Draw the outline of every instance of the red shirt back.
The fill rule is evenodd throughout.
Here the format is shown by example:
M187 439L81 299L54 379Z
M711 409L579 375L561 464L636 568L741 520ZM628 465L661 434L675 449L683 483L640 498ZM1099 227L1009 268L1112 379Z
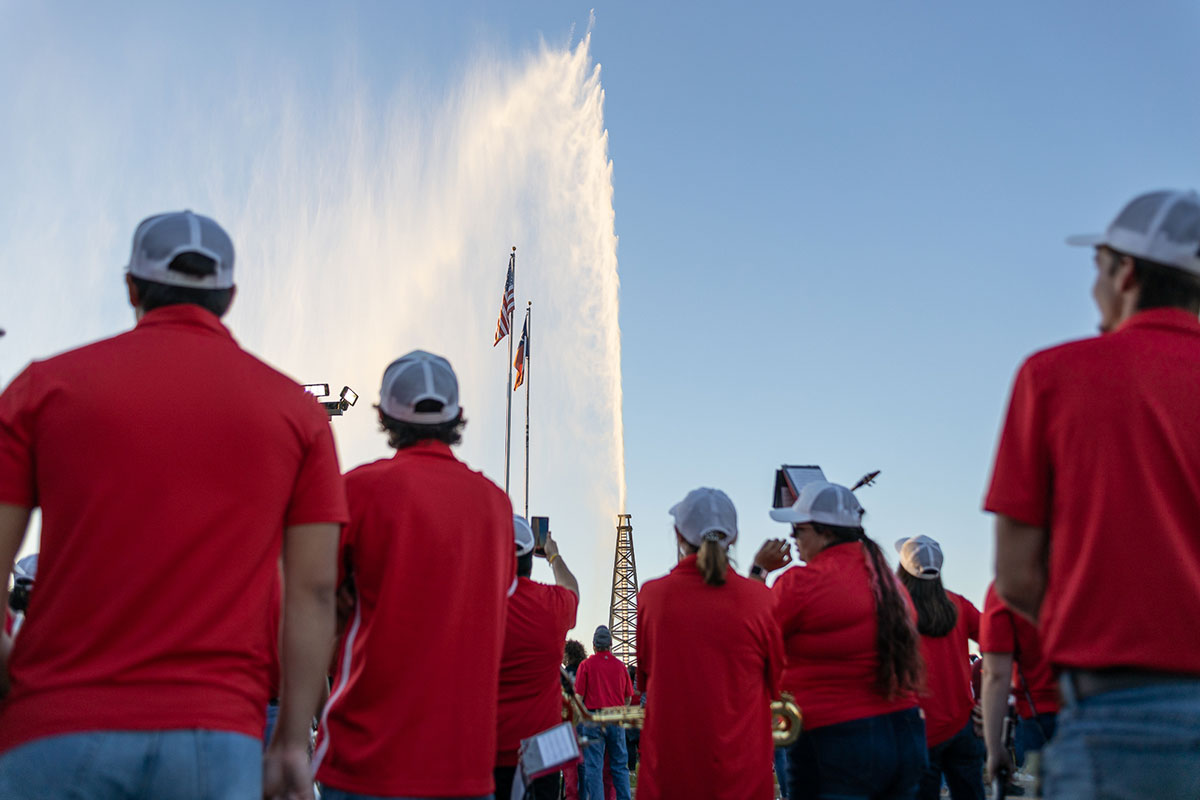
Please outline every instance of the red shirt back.
M497 722L497 766L515 766L520 740L561 723L563 700L560 668L567 632L575 625L578 599L574 593L560 586L542 584L522 576L513 595L509 598L503 652L501 660Z
M927 747L933 747L950 739L964 728L968 721L975 702L971 685L971 668L968 649L968 639L978 642L980 635L980 612L966 598L947 590L947 595L958 609L957 623L949 633L940 637L921 635L921 650L926 669L926 688L920 697L920 704L925 716Z
M804 715L804 729L810 730L832 724L905 710L919 705L915 693L903 693L895 699L888 700L875 689L878 660L876 646L876 614L864 547L856 542L827 547L805 565L788 569L775 581L776 613L784 639L786 663L782 681L783 689L793 694ZM901 597L908 603L907 591L898 586ZM897 580L890 570L881 579Z
M774 599L767 587L729 571L724 586L708 586L697 569L695 555L683 559L667 576L644 583L638 598L637 652L638 685L646 688L647 706L637 790L639 800L681 797L721 800L768 800L774 796L769 702L778 696L783 659L782 640L773 612Z
M1200 616L1200 398L1200 319L1180 309L1156 309L1135 313L1113 333L1048 349L1030 357L1017 374L984 508L1050 531L1048 588L1040 611L1039 627L1046 656L1057 667L1091 668L1126 667L1200 674L1200 648L1180 645L1196 641L1195 622Z
M993 586L989 584L982 616L979 642L982 653L1005 653L1014 655L1012 691L1016 698L1020 716L1026 719L1034 715L1034 708L1030 706L1026 691L1032 698L1037 714L1058 712L1060 702L1058 688L1052 668L1042 653L1040 638L1036 627L1023 617L1014 613L1005 606L996 593Z
M351 562L357 593L356 611L340 641L335 684L326 709L314 762L319 780L346 792L385 796L471 796L491 793L496 752L498 684L508 593L515 585L512 507L503 491L456 459L447 445L427 440L396 452L394 457L357 467L345 476L351 519L344 531L342 563Z
M285 525L344 521L348 515L327 416L301 386L240 349L215 315L189 304L148 311L132 331L28 366L0 397L0 501L43 509L37 588L9 664L14 687L0 708L0 750L43 736L85 731L202 728L262 736L271 653L267 616Z
M626 665L609 651L597 652L590 656L580 665L576 675L575 690L588 710L594 710L599 708L625 705L627 700L632 697L633 689Z

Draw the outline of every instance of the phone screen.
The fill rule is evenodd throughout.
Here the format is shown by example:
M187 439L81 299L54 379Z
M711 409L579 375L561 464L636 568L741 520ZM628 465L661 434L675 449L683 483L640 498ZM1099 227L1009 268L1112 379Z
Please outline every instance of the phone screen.
M540 554L544 554L544 546L549 529L549 518L542 516L535 516L530 519L531 527L535 537L535 553Z

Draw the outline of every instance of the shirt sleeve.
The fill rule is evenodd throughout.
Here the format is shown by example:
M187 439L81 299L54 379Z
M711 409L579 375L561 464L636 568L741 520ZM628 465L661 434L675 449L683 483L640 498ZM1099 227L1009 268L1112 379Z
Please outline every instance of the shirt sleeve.
M564 636L576 624L579 599L572 591L555 585L553 595L557 601L556 618L559 629L563 631Z
M969 639L978 643L980 639L980 624L981 616L980 611L965 597L961 599L961 612L966 616L966 631Z
M637 622L635 651L637 679L637 685L644 694L646 690L649 673L649 649L646 645L649 639L646 628L646 621L644 613L643 594L639 594L637 608Z
M35 475L33 447L36 405L32 364L19 374L0 396L0 502L33 509L38 503Z
M782 632L774 614L774 598L769 598L768 611L763 616L764 633L766 649L765 677L769 698L774 699L779 697L782 689L781 682L784 665L784 649Z
M321 419L311 418L310 437L299 469L286 515L286 526L316 523L346 523L349 517L344 484L339 467L332 432L327 418ZM324 412L312 403L311 413L324 416Z
M622 669L623 682L622 701L633 696L634 692L633 685L629 675L629 667L622 662L617 663L621 663Z
M979 646L982 653L1015 653L1014 627L1011 613L999 598L993 587L989 586L985 600L983 612L981 616Z
M775 582L772 588L775 600L774 609L775 619L783 637L802 627L802 621L805 609L801 582L799 576L800 567L793 567L782 574Z
M590 659L585 659L578 667L575 678L575 691L586 707L586 698L590 680L589 676L590 670L589 663Z
M1044 527L1048 524L1049 498L1052 468L1046 433L1044 402L1040 399L1036 382L1034 357L1024 363L1016 376L1004 427L999 442L990 487L983 506L986 511L1005 515L1028 525Z

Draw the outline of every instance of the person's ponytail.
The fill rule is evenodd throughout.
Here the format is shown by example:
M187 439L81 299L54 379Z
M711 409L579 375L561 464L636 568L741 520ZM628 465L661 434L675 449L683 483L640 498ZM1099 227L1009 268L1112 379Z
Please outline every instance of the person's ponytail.
M718 586L725 584L728 565L728 559L726 550L716 538L710 538L706 535L699 548L696 565L707 585Z

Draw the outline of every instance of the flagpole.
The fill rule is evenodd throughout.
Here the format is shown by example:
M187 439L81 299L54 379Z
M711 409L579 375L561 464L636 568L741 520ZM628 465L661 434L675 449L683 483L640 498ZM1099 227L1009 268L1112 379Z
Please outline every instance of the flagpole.
M525 518L529 518L529 457L530 435L530 390L531 368L531 310L532 302L528 300L524 332L525 330L524 365L524 381L526 388L525 430Z
M510 319L508 337L508 356L505 383L506 409L505 464L505 493L509 494L510 464L511 414L511 400L512 392L510 386L513 357L513 340L514 336L513 325L514 320ZM510 265L513 271L513 293L515 299L515 258L516 246L513 246L510 258ZM507 312L507 305L504 310Z

